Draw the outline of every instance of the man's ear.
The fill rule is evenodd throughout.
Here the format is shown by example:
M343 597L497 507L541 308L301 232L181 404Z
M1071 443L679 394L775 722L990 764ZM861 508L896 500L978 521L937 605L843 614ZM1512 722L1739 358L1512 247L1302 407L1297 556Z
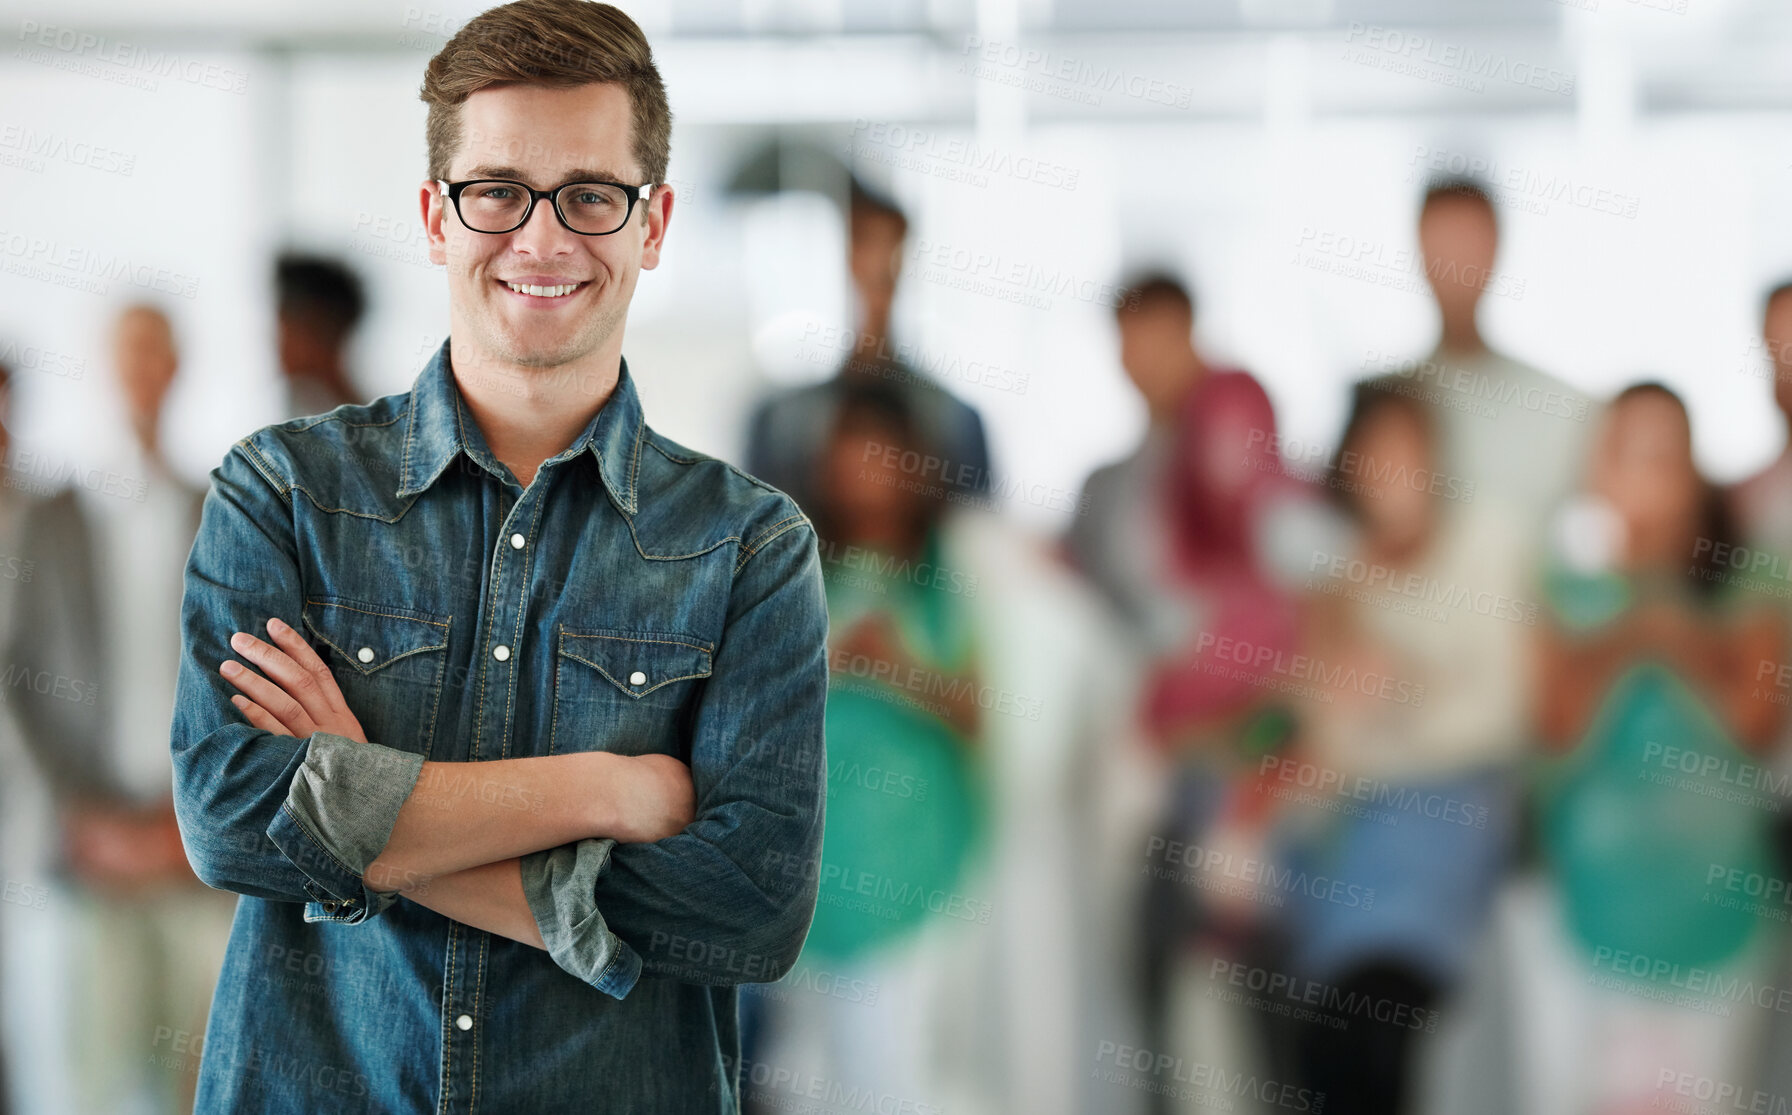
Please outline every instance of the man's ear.
M656 185L645 207L647 228L643 248L641 268L645 270L653 270L657 265L673 209L674 193L671 185Z
M447 261L445 239L442 229L446 198L441 194L435 181L426 179L420 185L420 203L423 225L429 244L428 254L432 263L445 266Z

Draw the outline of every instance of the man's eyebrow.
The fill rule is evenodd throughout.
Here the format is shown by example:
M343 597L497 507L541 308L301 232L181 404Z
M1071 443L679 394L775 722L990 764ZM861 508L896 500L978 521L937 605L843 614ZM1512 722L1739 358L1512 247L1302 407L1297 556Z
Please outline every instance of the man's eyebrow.
M559 184L574 182L608 182L634 184L628 177L606 169L575 168L561 178ZM528 182L528 178L522 170L513 166L503 165L480 164L467 171L470 178L497 178L517 181Z

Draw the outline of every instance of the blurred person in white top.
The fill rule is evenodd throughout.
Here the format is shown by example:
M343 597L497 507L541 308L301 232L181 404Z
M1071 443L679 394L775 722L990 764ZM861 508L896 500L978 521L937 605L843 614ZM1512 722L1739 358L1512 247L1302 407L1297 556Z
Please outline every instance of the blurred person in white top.
M99 750L116 791L111 798L69 811L65 821L67 853L80 884L68 898L67 980L69 1072L79 1111L106 1112L191 1110L198 1049L234 911L236 897L207 888L191 873L172 807L173 769L166 742L173 707L180 641L179 611L184 565L197 530L202 493L172 470L162 454L162 414L179 365L174 335L167 317L153 306L138 303L121 310L111 334L116 389L129 433L93 473L110 481L77 486L93 542L101 720Z
M1732 510L1748 546L1792 560L1792 436L1786 445L1766 467L1736 485L1732 493ZM1767 361L1765 373L1772 376L1772 399L1792 434L1792 279L1769 291L1763 308L1761 345ZM1757 576L1771 577L1780 583L1792 582L1783 563L1761 571Z
M1420 210L1418 237L1425 273L1440 312L1440 333L1435 347L1423 360L1402 362L1391 369L1403 390L1430 403L1440 416L1440 470L1473 487L1472 503L1497 514L1529 544L1542 545L1553 517L1574 488L1589 442L1593 403L1588 396L1554 376L1490 348L1481 334L1477 316L1485 291L1517 290L1515 279L1494 269L1499 245L1498 217L1489 195L1471 179L1445 179L1429 185Z
M1094 470L1085 481L1077 507L1082 508L1061 540L1067 556L1123 620L1127 631L1153 652L1169 651L1185 632L1162 610L1165 576L1155 558L1169 545L1158 499L1170 462L1175 426L1189 394L1206 378L1211 368L1194 344L1195 306L1187 287L1169 274L1151 273L1133 279L1115 312L1122 368L1146 407L1147 426L1138 444L1124 457Z

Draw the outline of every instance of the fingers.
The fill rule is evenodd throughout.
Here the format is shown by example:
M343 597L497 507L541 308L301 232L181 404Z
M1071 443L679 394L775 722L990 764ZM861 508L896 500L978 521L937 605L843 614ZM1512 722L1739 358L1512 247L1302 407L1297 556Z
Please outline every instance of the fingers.
M261 672L289 698L301 706L312 721L320 721L327 718L331 708L330 702L320 686L317 676L300 665L286 651L245 632L233 633L230 642L231 647L247 661L260 668ZM285 719L285 711L279 704L267 704L260 693L248 692L250 697L265 704L270 710Z
M265 731L302 738L310 733L301 733L293 730L274 717L258 704L241 695L236 695L231 698L232 703L245 717L252 726Z
M227 661L219 667L220 674L239 689L246 697L274 719L277 725L270 727L259 723L255 726L303 738L316 730L314 722L303 707L281 687L235 661Z
M288 655L296 665L307 673L316 683L320 694L331 709L339 710L347 707L330 669L299 632L276 617L271 617L267 622L267 628L277 647Z

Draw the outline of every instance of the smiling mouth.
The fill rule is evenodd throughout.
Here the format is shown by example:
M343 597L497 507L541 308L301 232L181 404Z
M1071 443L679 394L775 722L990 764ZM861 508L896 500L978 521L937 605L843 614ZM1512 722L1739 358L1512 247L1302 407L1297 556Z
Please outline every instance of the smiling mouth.
M521 284L498 280L514 293L544 300L568 297L585 287L589 281L552 285L541 285Z

